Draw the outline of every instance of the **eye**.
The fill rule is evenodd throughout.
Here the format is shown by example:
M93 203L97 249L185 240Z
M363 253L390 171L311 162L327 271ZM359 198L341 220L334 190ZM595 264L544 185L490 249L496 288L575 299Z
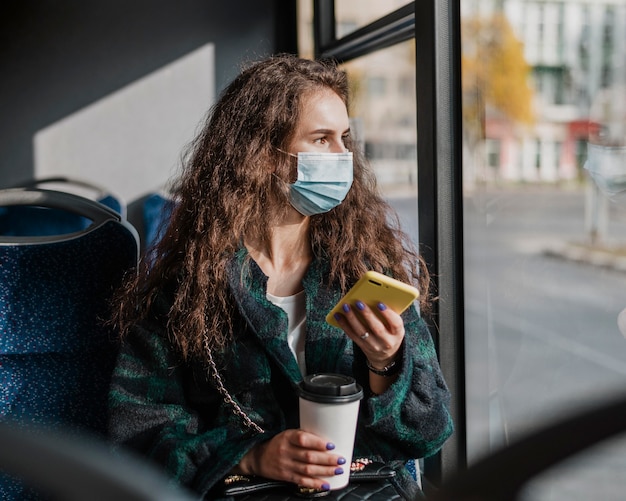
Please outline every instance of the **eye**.
M341 138L344 145L346 145L347 142L350 141L351 138L350 133L344 133Z
M324 135L324 137L322 137L314 139L314 143L321 144L325 144L327 143L327 139Z

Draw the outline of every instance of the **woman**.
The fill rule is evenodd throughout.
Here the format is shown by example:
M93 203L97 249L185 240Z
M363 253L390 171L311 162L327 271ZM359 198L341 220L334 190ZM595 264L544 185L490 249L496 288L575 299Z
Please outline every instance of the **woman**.
M298 429L297 385L305 373L332 372L354 376L368 394L361 407L354 454L396 464L400 484L408 495L415 486L403 464L409 459L434 454L453 430L447 408L448 394L429 333L414 306L401 316L386 308L382 297L376 313L360 302L344 306L337 320L342 329L330 326L323 318L365 271L372 269L420 286L423 309L428 303L428 273L405 236L390 221L390 210L377 192L374 181L349 134L347 76L333 65L278 55L248 67L226 88L192 147L176 192L177 204L165 234L152 255L158 256L127 284L118 304L116 319L125 339L113 380L110 401L110 433L113 441L137 450L163 466L172 478L204 495L228 473L253 474L322 490L329 488L322 478L342 472L344 462L322 438Z

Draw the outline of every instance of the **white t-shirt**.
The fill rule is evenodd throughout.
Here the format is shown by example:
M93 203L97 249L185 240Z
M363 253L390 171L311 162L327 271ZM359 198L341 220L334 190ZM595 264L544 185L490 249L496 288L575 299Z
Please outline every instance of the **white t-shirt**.
M305 294L303 290L294 295L285 297L275 296L267 293L267 299L275 305L283 309L286 313L288 317L288 344L299 366L302 376L306 375L305 350L305 327L306 317Z

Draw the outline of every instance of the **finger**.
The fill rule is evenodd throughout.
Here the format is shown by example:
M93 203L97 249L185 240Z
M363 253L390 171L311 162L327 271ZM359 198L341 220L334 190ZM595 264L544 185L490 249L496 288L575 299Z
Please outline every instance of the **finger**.
M298 461L294 462L292 467L293 477L290 481L298 485L325 490L324 487L325 482L323 477L331 477L344 474L348 472L349 466L345 458L325 453L323 458L318 452L310 452L306 454L306 461ZM329 464L319 464L323 462L331 463Z
M330 485L325 479L298 475L294 475L286 480L289 482L295 484L299 487L302 487L319 491L330 491Z
M297 460L303 463L327 466L343 465L347 461L343 457L334 453L335 445L321 438L314 434L301 430L291 430L288 436L289 442L296 452L295 456Z
M329 484L324 477L331 477L335 475L343 473L343 468L339 467L332 467L323 469L318 467L314 467L309 465L304 465L299 469L294 468L290 470L284 469L283 470L282 480L301 486L319 490L329 490Z
M372 334L379 337L389 333L387 326L381 317L371 309L368 305L358 299L354 304L354 307L358 315L355 314L355 318L359 316L364 322L363 324L368 330Z
M341 313L334 313L334 317L340 327L348 336L352 338L356 337L356 333L349 322L345 314ZM347 308L350 308L348 304Z
M362 302L358 301L354 305L346 304L342 305L343 316L337 321L346 334L368 355L372 355L378 357L378 352L388 350L389 341L384 339L386 329L382 322L368 309L368 315L362 315L367 308Z
M286 481L316 489L323 489L325 482L323 477L331 477L342 473L345 468L346 460L329 451L303 448L296 444L301 443L309 443L312 438L315 443L315 435L299 430L287 430L274 437L261 448L261 453L258 460L258 468L254 474ZM322 439L320 443L325 443Z
M300 429L292 429L284 431L290 444L298 448L322 451L332 451L335 447L333 444L314 434Z
M387 307L383 302L379 302L376 306L376 311L379 316L376 318L382 318L383 319L388 331L393 335L398 335L404 333L404 324L401 315L395 312L390 308Z
M346 333L361 349L370 361L380 364L394 357L402 343L404 336L404 326L401 316L389 309L382 303L378 303L377 310L381 317L361 301L357 299L353 306L346 304L342 305L342 318L338 321L341 327Z
M386 362L395 357L398 350L402 343L404 336L404 328L403 321L400 315L388 308L382 303L377 303L375 311L361 301L356 301L355 305L361 318L365 321L368 328L373 336L365 333L359 336L361 341L359 344L361 348L370 362L379 363Z
M289 469L289 481L298 485L325 491L328 484L320 477L330 477L343 474L346 469L347 460L343 457L333 453L334 445L322 439L316 435L302 430L291 430L287 437L292 449L290 454L291 458Z
M356 300L355 305L356 309L364 320L371 331L378 336L392 335L392 336L404 334L404 324L401 316L381 302L377 303L374 310L360 300Z
M294 459L303 465L305 465L305 469L303 471L310 475L318 475L325 476L332 475L334 470L339 466L340 467L346 464L346 459L336 454L324 453L303 450L294 454Z
M342 305L342 318L343 322L340 325L349 336L354 340L368 330L368 326L360 321L362 320L356 315L356 308L352 305L346 303Z

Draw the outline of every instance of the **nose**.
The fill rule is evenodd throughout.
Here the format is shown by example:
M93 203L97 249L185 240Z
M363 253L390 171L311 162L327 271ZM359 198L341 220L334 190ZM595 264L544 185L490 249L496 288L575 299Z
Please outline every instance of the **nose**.
M344 144L342 139L339 140L334 142L333 147L332 145L331 152L334 153L344 153L348 152L348 150Z

